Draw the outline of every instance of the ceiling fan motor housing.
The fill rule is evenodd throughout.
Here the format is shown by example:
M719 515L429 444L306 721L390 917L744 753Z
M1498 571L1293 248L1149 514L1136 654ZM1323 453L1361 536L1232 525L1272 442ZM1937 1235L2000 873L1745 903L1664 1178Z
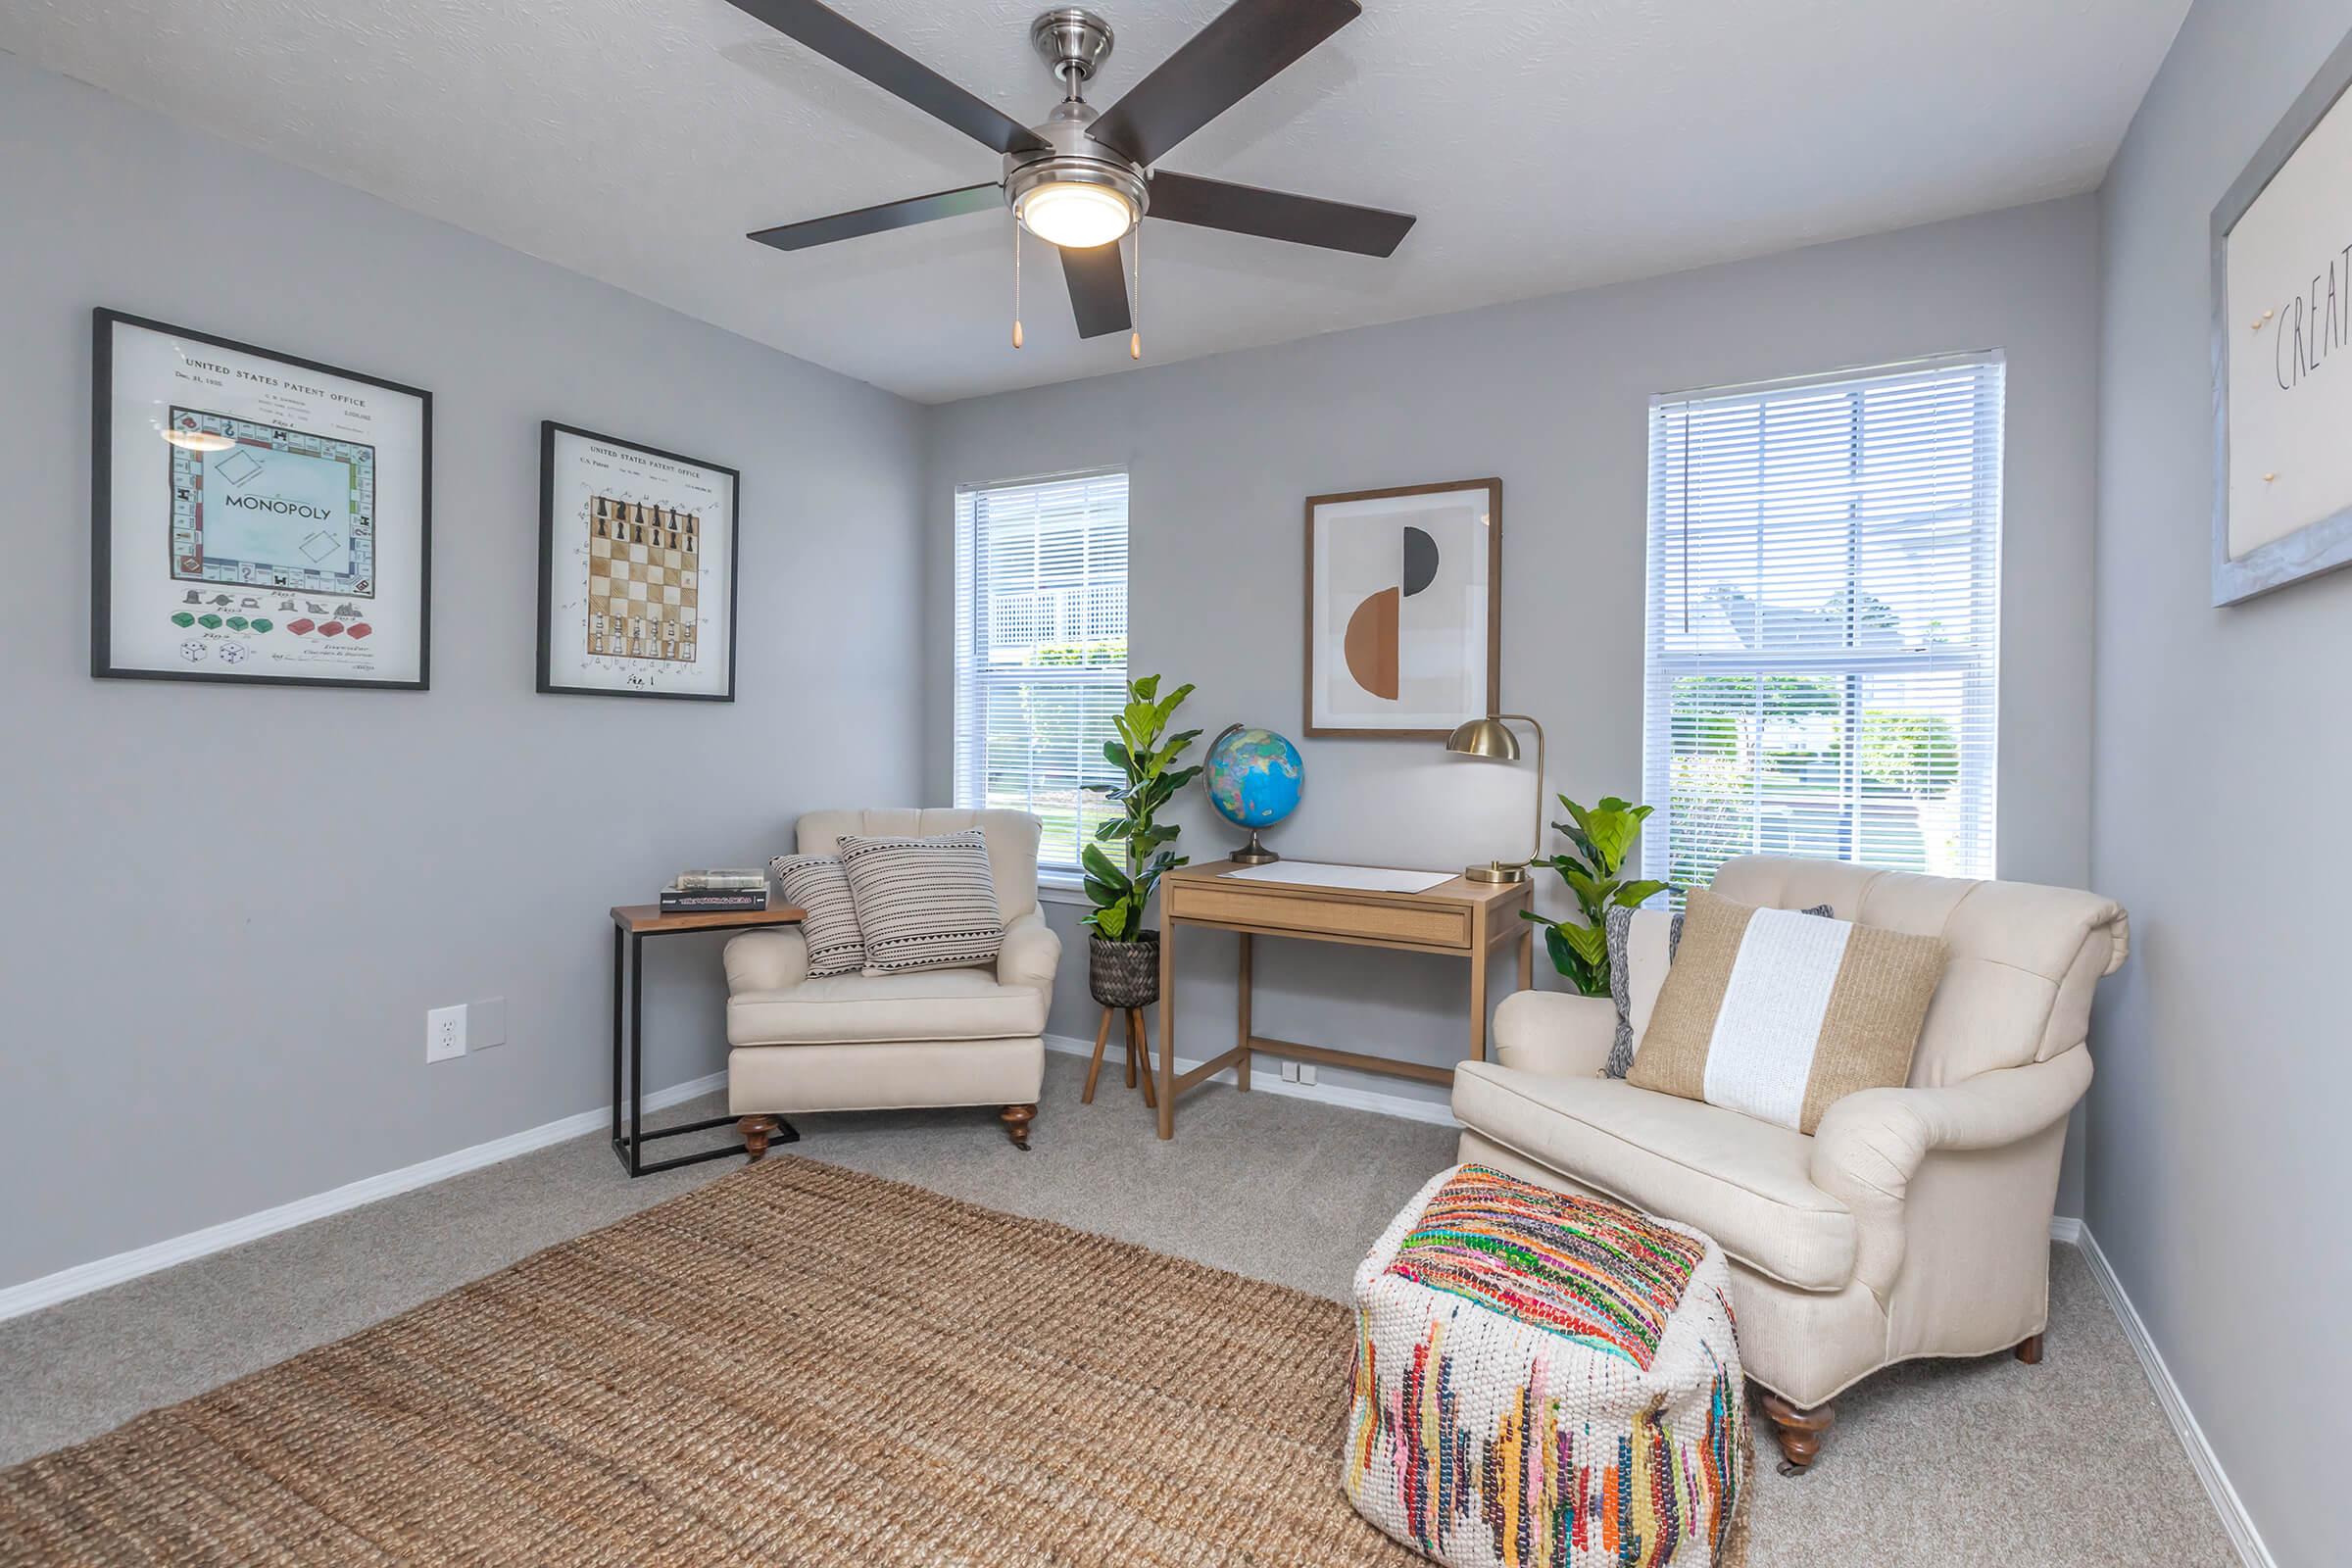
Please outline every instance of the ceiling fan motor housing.
M1030 128L1050 145L1047 151L1008 154L1004 159L1004 187L1007 203L1017 216L1027 195L1047 184L1070 183L1102 187L1123 196L1139 221L1148 208L1148 183L1139 168L1086 133L1098 112L1084 103L1070 99L1057 107L1047 120Z

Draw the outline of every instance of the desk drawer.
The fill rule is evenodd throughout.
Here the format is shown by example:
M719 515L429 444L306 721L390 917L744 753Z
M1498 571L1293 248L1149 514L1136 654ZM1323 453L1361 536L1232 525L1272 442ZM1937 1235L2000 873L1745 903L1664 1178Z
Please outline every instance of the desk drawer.
M1162 883L1163 894L1173 894L1170 906L1173 917L1291 931L1306 937L1333 936L1375 942L1402 942L1433 947L1465 948L1469 945L1469 910L1459 906L1344 902L1191 882Z

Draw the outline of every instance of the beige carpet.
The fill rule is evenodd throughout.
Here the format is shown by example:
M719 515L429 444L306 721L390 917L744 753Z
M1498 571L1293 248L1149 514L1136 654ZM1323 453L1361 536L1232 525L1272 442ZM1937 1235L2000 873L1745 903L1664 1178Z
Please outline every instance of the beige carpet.
M778 1157L503 1270L372 1328L0 1475L0 1561L636 1564L757 1560L802 1564L1382 1564L1417 1561L1352 1515L1337 1487L1350 1339L1337 1302L1118 1242L804 1159Z

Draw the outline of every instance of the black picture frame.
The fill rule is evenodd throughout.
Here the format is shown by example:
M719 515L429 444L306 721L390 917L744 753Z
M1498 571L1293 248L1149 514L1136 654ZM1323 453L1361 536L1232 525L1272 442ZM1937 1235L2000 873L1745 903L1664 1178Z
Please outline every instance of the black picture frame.
M740 471L732 466L620 438L602 432L550 419L541 424L536 690L541 694L733 703L736 696L742 523L742 484ZM554 497L556 450L559 436L569 436L632 451L655 459L726 476L729 488L728 587L726 599L726 682L724 692L639 690L556 684L550 672L555 612L552 579L555 562Z
M431 610L432 392L352 369L101 306L93 309L91 522L91 673L93 678L172 681L189 683L423 691L429 689ZM375 679L130 667L116 664L112 647L114 513L113 457L114 331L119 325L138 328L365 384L416 400L419 406L417 675L415 680Z

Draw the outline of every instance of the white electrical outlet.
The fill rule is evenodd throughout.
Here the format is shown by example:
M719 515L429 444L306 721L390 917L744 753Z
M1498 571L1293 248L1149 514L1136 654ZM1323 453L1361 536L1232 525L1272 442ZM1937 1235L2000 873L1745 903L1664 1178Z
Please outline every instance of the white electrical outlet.
M1316 1067L1312 1064L1299 1064L1298 1071L1298 1080L1300 1084L1312 1086L1316 1083Z
M462 1056L466 1054L466 1007L463 1004L428 1009L426 1024L426 1061L430 1063Z
M1284 1082L1298 1082L1300 1071L1299 1064L1294 1061L1285 1060L1281 1064L1281 1077Z

